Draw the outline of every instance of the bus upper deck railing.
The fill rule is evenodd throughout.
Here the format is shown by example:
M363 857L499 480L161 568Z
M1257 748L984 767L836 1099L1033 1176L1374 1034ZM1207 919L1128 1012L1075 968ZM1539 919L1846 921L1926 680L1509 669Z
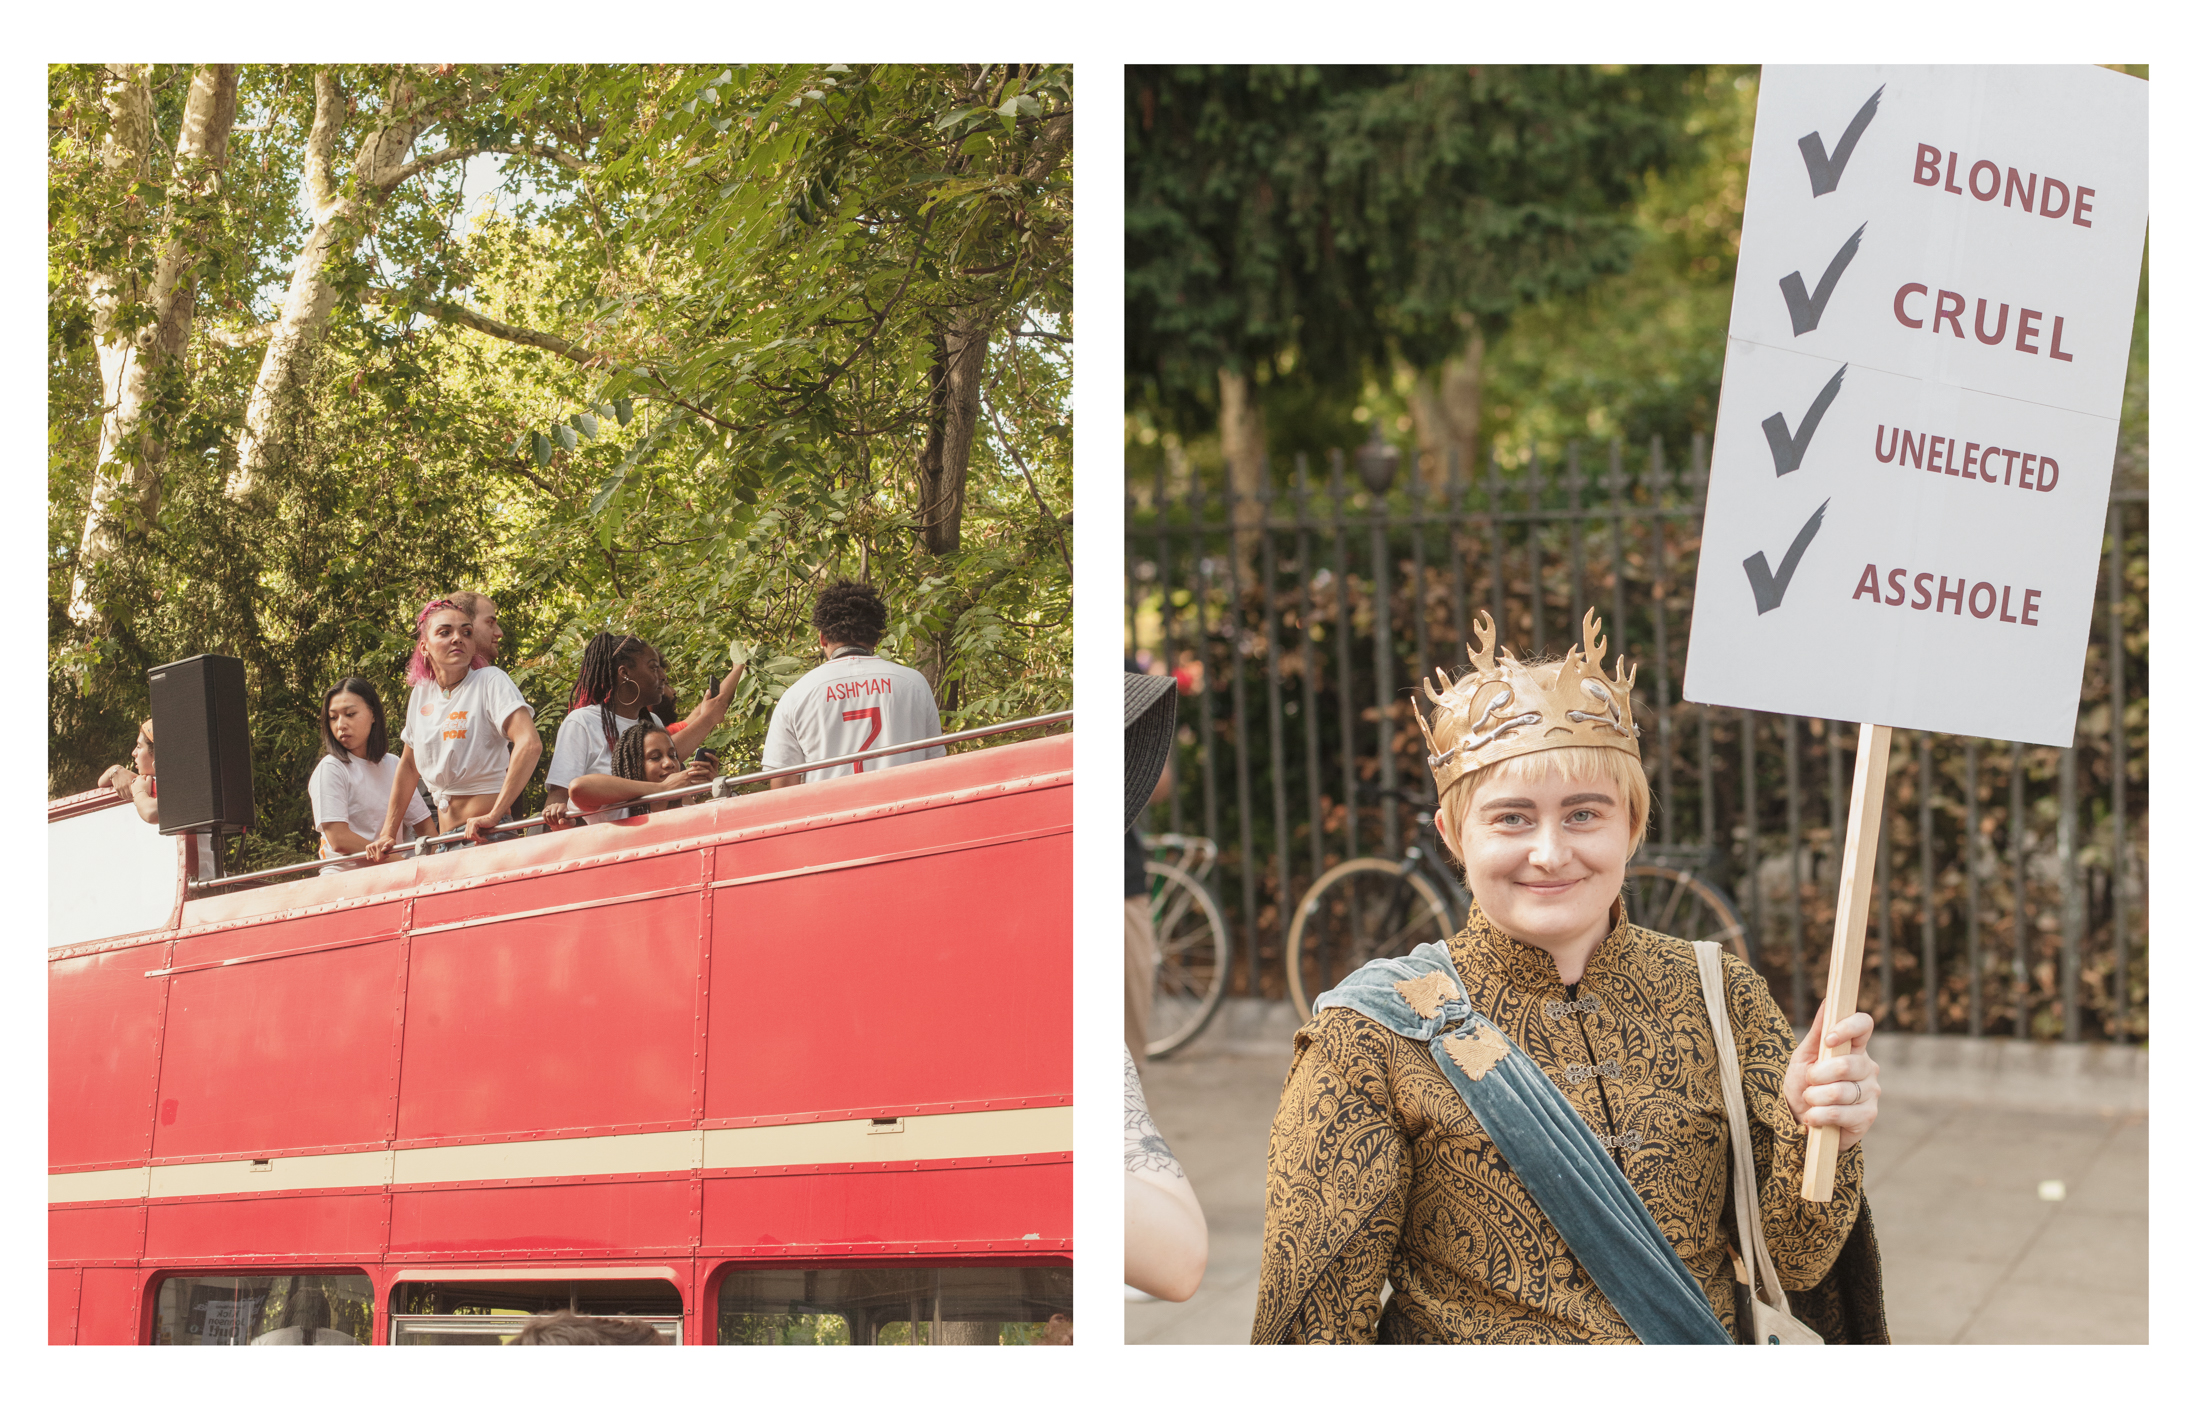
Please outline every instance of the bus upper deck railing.
M1074 710L1064 710L834 757L714 780L570 815L577 819L619 812L638 804L649 805L704 796L726 798L740 787L887 756L1072 721ZM189 883L188 895L199 896L246 884L262 884L318 872L330 866L358 867L373 864L355 856L320 859ZM463 830L411 841L392 848L389 859L420 854L425 848L448 844L463 837ZM481 835L515 834L550 825L539 815L482 828Z

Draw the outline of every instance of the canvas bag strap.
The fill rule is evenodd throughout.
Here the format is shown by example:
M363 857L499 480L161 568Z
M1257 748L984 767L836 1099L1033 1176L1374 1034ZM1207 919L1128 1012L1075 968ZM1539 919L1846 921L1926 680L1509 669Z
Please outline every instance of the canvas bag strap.
M1719 1057L1722 1093L1729 1124L1734 1210L1752 1297L1756 1296L1760 1278L1769 1304L1784 1315L1791 1314L1763 1235L1761 1209L1736 1050L1725 998L1720 945L1709 940L1693 943L1704 997Z

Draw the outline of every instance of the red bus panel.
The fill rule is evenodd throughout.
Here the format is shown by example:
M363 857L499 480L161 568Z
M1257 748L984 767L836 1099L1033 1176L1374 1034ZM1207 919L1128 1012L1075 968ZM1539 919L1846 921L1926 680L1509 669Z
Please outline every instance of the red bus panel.
M75 1344L77 1338L78 1299L81 1279L81 1269L71 1268L49 1270L48 1312L49 1316L49 1345Z
M236 1158L278 1150L371 1148L387 1139L392 1111L403 965L402 944L391 940L178 972L170 980L155 1146L156 1160Z
M379 1260L384 1242L384 1197L378 1191L333 1195L265 1195L226 1199L202 1198L153 1203L147 1214L145 1259L152 1263L215 1265L244 1260L263 1262L277 1259L317 1263Z
M76 1319L76 1344L131 1344L141 1339L143 1274L136 1268L85 1267L82 1272Z
M1065 1100L1070 1089L1068 1034L1072 1018L1070 952L1044 940L1069 928L1067 887L1029 887L1022 877L1069 872L1070 834L1056 836L719 891L713 921L710 1068L704 1112L711 1120L850 1110L884 1114L915 1106L969 1105L1039 1095Z
M133 1342L150 1335L149 1288L162 1277L266 1286L230 1300L231 1342L302 1333L303 1285L337 1267L372 1280L374 1340L388 1342L394 1290L409 1284L678 1277L690 1340L714 1339L715 1309L689 1294L737 1268L854 1266L925 1268L1065 1266L1070 1251L1071 739L1059 737L324 877L190 896L168 928L76 943L49 951L50 1339Z
M397 1137L402 1142L530 1133L602 1132L691 1122L694 1115L696 978L702 942L701 895L689 894L416 935L405 1025L404 1088Z
M144 973L161 965L164 947L157 943L55 961L49 969L49 1163L57 1171L104 1165L140 1165L150 1157L156 1093L156 1068L163 987Z
M684 1178L446 1189L394 1194L389 1248L392 1256L443 1257L632 1256L659 1257L689 1255L694 1202L692 1181Z
M779 1248L789 1229L802 1229L803 1251L841 1253L921 1244L926 1252L1055 1251L1070 1239L1068 1161L1045 1163L907 1170L884 1168L843 1173L708 1179L704 1182L703 1245L705 1252L735 1255Z

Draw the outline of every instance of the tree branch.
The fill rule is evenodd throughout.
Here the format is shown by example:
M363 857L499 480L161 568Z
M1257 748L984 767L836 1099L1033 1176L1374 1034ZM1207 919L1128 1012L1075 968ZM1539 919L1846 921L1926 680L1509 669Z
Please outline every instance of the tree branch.
M484 145L450 147L408 163L392 173L385 184L387 188L393 188L412 176L437 167L483 154L522 155L535 156L551 160L576 172L584 171L586 165L577 158L558 149L533 145Z
M1007 452L1022 474L1042 516L1053 529L1066 566L1072 562L1067 540L1060 525L1046 504L1028 467L1008 439L995 409L988 398L984 402L987 416L1003 449Z
M206 331L209 339L220 345L233 348L240 348L260 345L266 343L272 335L277 325L273 321L250 328L239 330L211 328Z
M318 224L338 200L331 166L334 143L345 116L344 101L332 71L324 66L315 71L314 78L316 96L315 111L305 155L305 182L313 207L313 217Z
M466 306L445 301L426 301L416 305L418 310L441 321L457 324L505 341L550 352L586 367L601 360L601 354L554 334L507 324ZM369 289L365 301L387 306L402 304L402 298L394 291L385 289Z

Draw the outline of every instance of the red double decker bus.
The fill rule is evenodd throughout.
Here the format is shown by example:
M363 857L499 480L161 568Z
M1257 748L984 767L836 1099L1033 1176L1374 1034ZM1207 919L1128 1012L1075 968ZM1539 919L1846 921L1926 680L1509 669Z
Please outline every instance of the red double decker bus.
M1071 737L1062 734L774 792L719 797L658 813L324 875L184 881L178 847L101 794L50 805L49 1339L54 1343L501 1344L529 1314L556 1309L644 1318L680 1343L1018 1343L1058 1337L1071 1310Z

